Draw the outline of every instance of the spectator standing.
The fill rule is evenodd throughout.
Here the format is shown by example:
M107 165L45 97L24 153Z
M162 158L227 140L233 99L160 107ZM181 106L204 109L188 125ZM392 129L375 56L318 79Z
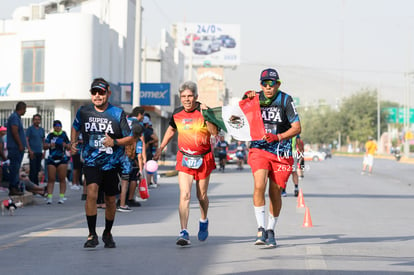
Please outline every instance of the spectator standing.
M143 123L145 128L144 133L145 145L146 157L146 161L152 160L155 152L158 146L158 137L155 133L152 127L152 122L151 122L149 114L144 114L144 116ZM158 187L157 182L157 173L146 173L146 178L149 188L156 188Z
M266 245L272 248L276 247L276 243L274 230L282 207L281 191L285 187L291 172L291 168L293 164L291 138L301 133L301 126L298 114L291 96L279 90L281 84L277 71L271 68L262 71L260 78L260 82L261 90L258 94L254 91L247 91L244 96L251 99L258 95L264 125L266 133L262 140L251 141L250 146L248 161L253 173L254 182L253 203L258 229L255 245ZM270 199L268 221L267 226L265 231L265 194L268 180L269 184L268 194Z
M137 185L138 172L139 173L137 156L136 151L136 145L142 134L143 128L140 124L138 120L134 119L128 119L133 137L134 138L133 143L125 146L125 154L123 157L121 167L122 167L121 176L121 190L119 202L119 206L117 207L117 211L122 212L130 212L133 210L128 206L140 206L140 203L135 201L134 199L128 201L128 204L126 204L127 197L128 195L129 185L132 181L135 186Z
M119 194L119 173L122 157L124 154L124 146L132 143L133 139L130 128L128 124L125 112L120 108L116 107L109 103L109 99L111 92L109 83L104 78L97 78L92 81L90 91L92 104L80 107L77 112L72 127L71 137L72 143L72 154L77 151L77 138L81 132L83 141L81 148L81 155L84 161L84 174L87 186L87 196L85 206L85 210L89 233L87 240L84 244L84 248L95 248L99 243L96 231L97 213L97 204L98 190L104 191L104 198L106 206L105 213L105 227L102 238L106 248L115 248L116 246L111 232L116 214L116 195Z
M367 169L368 171L368 175L372 175L372 172L374 160L374 154L376 153L377 149L377 145L373 139L374 138L370 136L365 144L365 153L363 161L363 168L361 174L364 175Z
M175 109L161 143L154 156L154 160L158 160L163 150L172 139L177 131L178 133L178 149L176 163L176 170L178 170L178 180L180 192L179 209L179 213L181 230L179 236L176 241L176 245L185 246L190 245L191 243L187 227L188 223L192 183L195 179L201 215L199 225L198 240L205 241L208 236L208 226L209 222L207 215L209 204L209 200L207 194L210 177L211 172L216 168L214 156L211 150L211 146L210 139L211 135L217 135L218 131L216 126L204 120L200 109L206 109L206 106L197 101L198 95L197 86L194 82L188 81L179 86L179 94L182 106Z
M65 200L66 186L66 178L68 166L69 158L65 151L70 149L70 142L66 132L62 130L62 124L60 120L54 120L53 123L53 132L49 133L46 138L44 148L49 150L48 158L45 160L48 173L47 196L47 204L52 204L53 200L53 194L56 177L57 175L59 179L59 198L58 203L63 204Z
M24 192L19 190L19 173L24 154L25 149L26 145L26 139L24 130L21 118L26 112L26 102L19 101L16 105L15 111L10 115L7 121L7 142L8 158L10 161L9 172L10 170L9 183L9 195L23 195Z
M71 190L78 190L82 189L81 184L84 188L83 193L81 197L81 201L86 199L86 189L84 183L82 179L82 166L83 166L81 158L79 149L80 149L82 142L82 135L80 134L78 138L77 143L78 150L75 154L71 154L72 162L72 183Z
M145 174L144 171L144 165L146 162L146 150L142 150L145 148L145 139L142 133L139 139L136 144L136 150L138 170L139 170L136 181L130 181L128 195L128 200L127 202L129 206L140 206L140 203L136 200L146 201L140 197L135 196L135 191L138 186L138 182L143 179ZM143 125L144 113L145 111L143 107L139 106L133 109L129 117L129 121L136 119L140 124L145 131L144 123ZM139 191L138 194L139 196Z
M30 181L39 186L39 173L41 170L41 162L43 158L43 150L45 138L45 133L44 129L40 126L41 122L41 114L35 114L32 118L32 125L27 128L26 134L28 153L30 165L29 177Z
M5 143L3 138L6 134L7 130L7 128L3 126L0 126L0 187L2 187L1 182L2 184L3 178L3 174L4 176L3 170L3 166L5 166L4 164L7 160L6 152L5 147Z

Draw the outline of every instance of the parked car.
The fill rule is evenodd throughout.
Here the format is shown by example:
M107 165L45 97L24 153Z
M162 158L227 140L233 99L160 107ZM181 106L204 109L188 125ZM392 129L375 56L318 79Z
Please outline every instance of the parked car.
M321 152L310 150L304 152L304 160L307 161L320 161L325 160L326 156L327 155L323 152Z

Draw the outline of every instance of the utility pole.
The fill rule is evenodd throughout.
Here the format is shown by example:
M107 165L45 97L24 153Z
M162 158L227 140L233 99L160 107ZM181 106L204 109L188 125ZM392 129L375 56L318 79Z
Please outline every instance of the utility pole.
M380 130L381 126L380 111L380 101L379 86L377 89L377 141L379 146L379 152L382 153L383 149L382 143L381 140L381 135Z
M142 13L141 0L136 0L136 9L135 28L135 32L134 55L134 65L133 88L133 94L132 109L135 106L140 106L140 93L141 71L141 27L142 19L141 15Z

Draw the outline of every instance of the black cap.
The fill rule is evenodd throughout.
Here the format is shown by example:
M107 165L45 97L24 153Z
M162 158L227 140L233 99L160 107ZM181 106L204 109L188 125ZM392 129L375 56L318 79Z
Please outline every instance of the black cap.
M99 89L107 92L108 90L109 84L102 78L96 78L98 79L94 79L91 85L91 86L90 90L97 89Z

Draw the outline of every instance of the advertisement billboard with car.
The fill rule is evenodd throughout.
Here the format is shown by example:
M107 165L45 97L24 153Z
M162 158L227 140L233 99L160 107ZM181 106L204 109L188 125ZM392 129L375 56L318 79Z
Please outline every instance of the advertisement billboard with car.
M240 65L240 25L232 24L213 24L191 23L178 23L176 25L178 48L184 53L186 66L191 62L193 66L226 66L231 67Z

